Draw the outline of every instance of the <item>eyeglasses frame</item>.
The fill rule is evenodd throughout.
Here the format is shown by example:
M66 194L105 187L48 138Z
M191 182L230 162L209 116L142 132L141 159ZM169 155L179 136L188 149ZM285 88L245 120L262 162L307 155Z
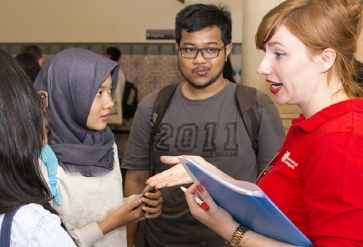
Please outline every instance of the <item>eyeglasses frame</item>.
M230 45L228 44L226 45L225 45L219 48L193 48L189 47L191 48L185 47L180 47L176 50L180 51L180 53L183 58L190 59L195 59L198 55L200 51L201 53L203 58L206 59L213 59L219 57L220 52L223 48L226 53L226 46ZM216 56L217 57L208 58L204 57L204 52L202 51L207 50L209 49L214 49L218 50L218 52ZM181 50L183 49L192 49L197 50L195 57L185 57L182 52Z

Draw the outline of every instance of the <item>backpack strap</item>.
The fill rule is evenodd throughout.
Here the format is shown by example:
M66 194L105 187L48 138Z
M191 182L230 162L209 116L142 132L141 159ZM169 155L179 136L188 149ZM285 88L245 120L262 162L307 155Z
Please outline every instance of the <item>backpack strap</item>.
M51 190L52 195L53 195L56 202L59 206L62 206L62 200L59 192L57 188L57 177L56 177L58 169L58 160L54 152L48 144L47 144L42 148L41 153L41 159L47 168L48 177L49 183Z
M166 86L160 90L155 101L154 102L152 110L151 123L150 121L151 127L151 131L149 145L149 155L150 159L149 166L151 166L152 162L153 164L152 154L153 146L152 148L153 141L163 117L169 105L173 95L174 94L176 89L179 84L172 84ZM152 175L150 167L149 167L149 173L150 177Z
M252 147L257 155L258 153L258 142L260 122L259 113L259 106L256 98L256 94L257 90L255 88L239 84L237 87L235 95L237 103L238 108L244 124L252 143Z
M172 97L176 89L179 84L173 84L166 86L160 90L156 99L153 105L152 112L151 127L152 125L152 135L156 135L159 126L164 115L168 107Z
M15 215L18 210L21 206L19 206L12 210L6 213L5 213L2 224L0 236L0 246L3 247L8 247L10 246L11 232L12 222Z

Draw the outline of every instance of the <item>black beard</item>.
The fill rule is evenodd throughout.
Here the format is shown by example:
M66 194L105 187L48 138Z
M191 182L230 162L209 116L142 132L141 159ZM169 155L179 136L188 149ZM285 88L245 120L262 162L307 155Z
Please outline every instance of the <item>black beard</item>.
M202 85L197 85L188 78L183 74L180 68L180 64L178 63L179 70L181 74L187 83L192 87L196 89L202 89L206 88L210 86L221 76L223 72L223 67L222 69L217 75L209 80L206 84Z

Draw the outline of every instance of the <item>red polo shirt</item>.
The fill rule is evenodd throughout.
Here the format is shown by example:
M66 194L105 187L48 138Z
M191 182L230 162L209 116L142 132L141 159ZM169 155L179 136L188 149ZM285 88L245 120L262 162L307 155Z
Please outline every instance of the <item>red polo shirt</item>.
M261 178L258 184L269 197L302 232L310 239L315 246L339 247L344 246L363 246L363 103L363 99L355 99L341 102L326 108L307 119L302 115L293 121L284 143L272 164L273 168L265 176Z

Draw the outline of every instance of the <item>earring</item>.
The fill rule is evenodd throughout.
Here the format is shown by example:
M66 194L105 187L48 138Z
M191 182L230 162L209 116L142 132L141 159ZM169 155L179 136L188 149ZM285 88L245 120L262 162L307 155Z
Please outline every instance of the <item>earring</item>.
M325 68L323 67L319 70L321 70L321 72L325 72Z

